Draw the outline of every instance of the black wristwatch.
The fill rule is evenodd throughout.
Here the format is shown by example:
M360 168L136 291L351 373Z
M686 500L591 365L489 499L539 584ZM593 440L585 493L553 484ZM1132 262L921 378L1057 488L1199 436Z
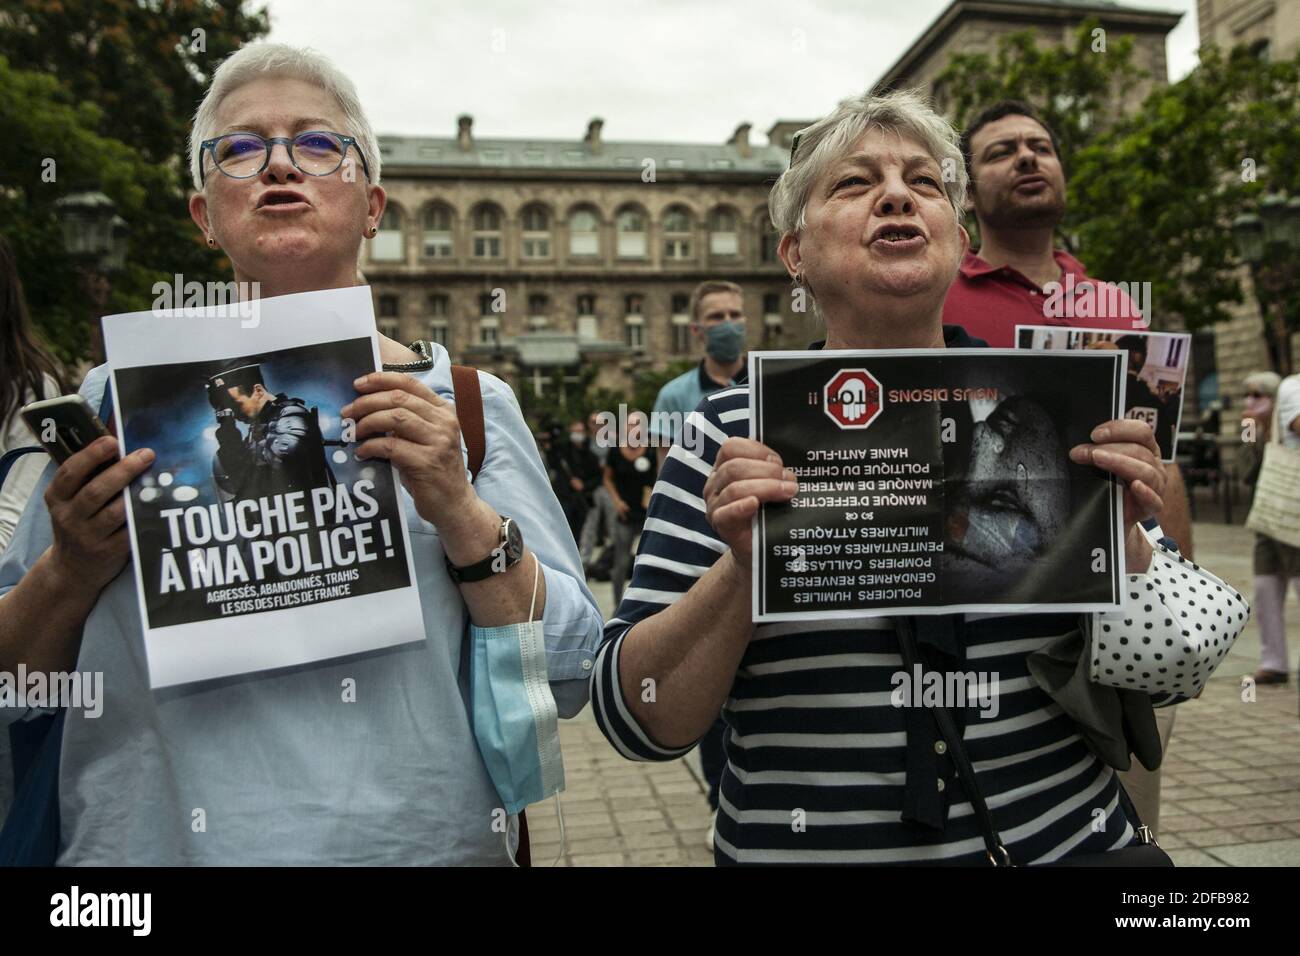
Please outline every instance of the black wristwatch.
M463 567L456 567L448 559L447 566L449 575L454 583L477 582L506 571L522 560L523 554L523 538L518 525L510 517L503 517L500 529L500 539L498 545L485 559Z

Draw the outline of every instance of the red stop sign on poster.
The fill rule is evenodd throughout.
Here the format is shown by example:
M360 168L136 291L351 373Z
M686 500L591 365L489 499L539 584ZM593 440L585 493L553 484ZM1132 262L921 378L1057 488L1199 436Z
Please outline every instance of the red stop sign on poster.
M837 373L824 387L824 411L842 429L867 428L882 412L881 385L866 369L844 369Z

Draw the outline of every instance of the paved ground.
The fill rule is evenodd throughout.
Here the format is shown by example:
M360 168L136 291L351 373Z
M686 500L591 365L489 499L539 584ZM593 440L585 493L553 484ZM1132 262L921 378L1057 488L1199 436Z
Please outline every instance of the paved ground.
M1296 682L1256 688L1253 701L1240 684L1242 676L1253 673L1258 663L1258 633L1253 619L1199 699L1180 705L1164 769L1160 841L1179 866L1300 865L1300 723ZM713 865L704 841L710 819L695 755L677 761L654 764L626 761L601 736L587 707L576 719L560 724L568 788L563 795L566 865ZM1250 560L1253 535L1238 526L1198 523L1195 527L1196 558L1250 598L1253 592ZM543 866L555 858L560 846L557 820L546 804L530 810L534 863ZM1287 613L1291 660L1300 652L1300 607L1291 593ZM613 598L608 585L594 585L607 615Z

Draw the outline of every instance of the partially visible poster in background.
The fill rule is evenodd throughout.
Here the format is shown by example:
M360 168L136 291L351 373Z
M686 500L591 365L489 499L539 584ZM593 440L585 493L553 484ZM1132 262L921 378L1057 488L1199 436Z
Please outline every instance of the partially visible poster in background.
M128 489L128 519L151 684L159 687L301 664L423 639L424 632L400 488L394 468L385 461L356 459L349 425L338 411L356 397L353 380L380 367L369 288L359 287L258 300L252 323L246 303L208 309L131 313L103 319L122 454L147 446L157 453L151 468Z
M753 615L755 622L963 612L1088 612L1120 607L1124 556L1120 484L1095 467L1075 465L1067 453L1099 424L1119 417L1124 404L1124 361L1119 352L1038 353L1005 349L751 352L751 437L771 447L798 476L799 492L789 504L763 506L755 518Z
M1083 350L1124 350L1128 354L1125 418L1146 420L1155 433L1163 461L1169 463L1175 460L1183 403L1185 381L1191 350L1191 334L1137 331L1120 332L1113 330L1021 325L1016 327L1016 348L1021 349L1056 351Z

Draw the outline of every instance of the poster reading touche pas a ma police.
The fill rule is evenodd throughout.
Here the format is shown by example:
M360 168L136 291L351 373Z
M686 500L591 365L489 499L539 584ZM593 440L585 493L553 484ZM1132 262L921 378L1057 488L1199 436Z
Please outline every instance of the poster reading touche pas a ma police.
M151 684L160 687L307 663L423 639L424 634L404 511L409 501L388 461L356 459L352 427L338 412L356 397L353 380L380 367L369 289L358 288L286 296L206 310L133 313L104 318L104 328L121 454L147 447L156 452L153 464L128 490L128 521Z
M1069 448L1087 441L1096 425L1121 416L1125 375L1122 353L1111 352L1054 353L982 349L750 353L751 436L772 448L799 479L799 491L789 503L763 505L754 521L754 621L854 618L878 615L1098 611L1120 606L1123 567L1121 486L1103 471L1071 462Z

